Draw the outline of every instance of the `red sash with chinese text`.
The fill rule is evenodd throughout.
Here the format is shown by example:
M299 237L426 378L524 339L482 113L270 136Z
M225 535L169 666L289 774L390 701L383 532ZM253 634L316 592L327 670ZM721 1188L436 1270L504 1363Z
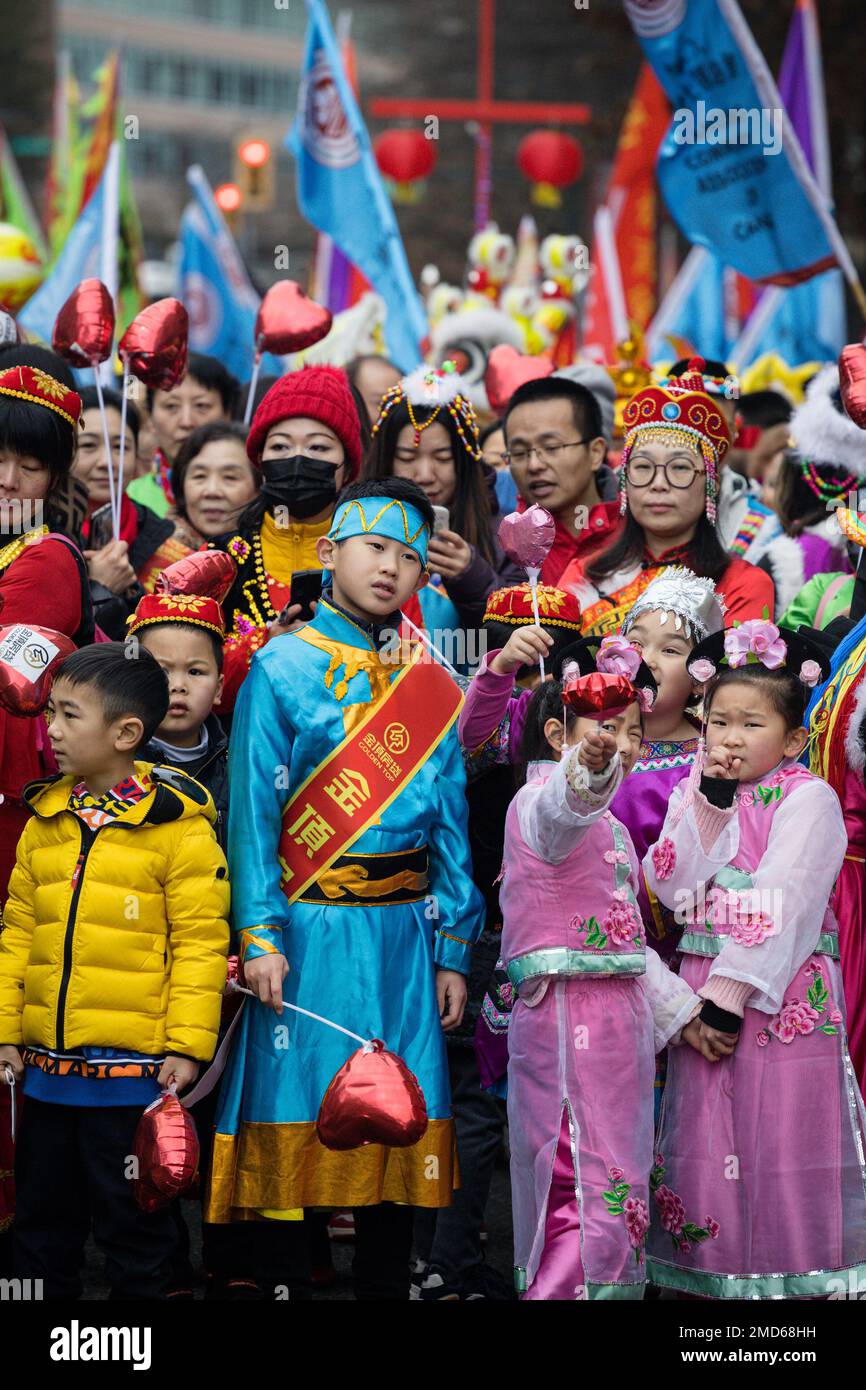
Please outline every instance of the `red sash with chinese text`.
M361 721L295 791L283 812L278 858L282 870L280 886L291 904L301 896L379 817L412 780L453 724L462 704L463 694L442 666L435 662L420 666L425 651L419 644L408 664Z

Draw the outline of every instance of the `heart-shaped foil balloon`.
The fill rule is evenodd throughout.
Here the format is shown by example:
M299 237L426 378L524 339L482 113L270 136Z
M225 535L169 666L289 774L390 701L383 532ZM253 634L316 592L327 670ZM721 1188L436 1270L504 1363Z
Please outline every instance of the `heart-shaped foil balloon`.
M369 1046L357 1050L339 1070L325 1092L316 1122L319 1141L330 1150L347 1150L370 1144L378 1144L394 1147L408 1147L418 1142L426 1131L428 1123L426 1104L419 1083L400 1057L386 1049L382 1041L376 1038Z
M53 330L52 347L64 360L77 367L87 367L106 360L111 353L115 323L114 305L107 287L97 278L88 278L80 283L65 302L58 314Z
M297 283L291 280L283 280L276 283L267 291L260 305L255 324L255 345L257 353L271 352L278 355L299 352L325 337L331 331L332 315L327 309L310 299Z
M218 550L209 550L190 554L166 567L158 577L155 588L158 592L211 598L221 604L232 587L237 576L235 561L228 553Z
M186 309L180 301L174 298L165 298L152 303L136 316L121 339L118 348L128 370L147 386L154 390L171 391L183 378L187 370L189 320Z
M16 716L32 717L41 713L47 703L54 671L61 662L75 651L75 644L68 636L54 630L33 625L16 624L0 627L0 706Z
M594 672L588 675L564 680L562 700L574 714L599 720L614 717L621 714L638 699L638 695L630 680L622 675Z
M842 351L838 360L840 379L840 393L847 415L861 428L866 430L866 348L862 343L847 345Z
M523 512L512 512L503 518L498 531L499 540L507 556L516 564L528 570L541 568L553 544L555 536L555 522L551 513L534 503Z
M141 1210L151 1212L167 1206L192 1186L197 1174L199 1158L199 1143L192 1117L175 1095L165 1092L144 1111L136 1127L133 1143L133 1153L137 1163L137 1175L133 1180L133 1197Z
M510 398L519 387L527 382L549 376L554 370L554 362L547 355L522 355L510 344L499 344L492 349L489 355L484 377L484 382L491 408L498 417L503 414Z

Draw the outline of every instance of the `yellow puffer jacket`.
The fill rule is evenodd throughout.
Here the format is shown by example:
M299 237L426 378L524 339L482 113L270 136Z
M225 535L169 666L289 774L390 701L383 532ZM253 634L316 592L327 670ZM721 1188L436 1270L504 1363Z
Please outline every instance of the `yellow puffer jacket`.
M178 769L136 762L136 776L150 775L153 790L112 822L94 832L66 807L74 778L56 777L29 783L23 794L33 813L19 841L0 938L0 1042L69 1052L83 1046L107 1046L153 1055L174 1054L208 1062L215 1049L229 938L229 889L226 860L214 837L215 808L207 790Z

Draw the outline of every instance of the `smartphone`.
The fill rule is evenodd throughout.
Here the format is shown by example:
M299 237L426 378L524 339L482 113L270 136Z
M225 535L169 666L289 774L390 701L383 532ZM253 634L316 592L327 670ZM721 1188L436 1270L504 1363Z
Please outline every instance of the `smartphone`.
M87 549L99 550L106 546L113 538L112 510L110 501L94 511L90 517L89 538L87 545Z
M449 508L433 504L434 520L433 534L435 535L450 529L450 519Z
M300 604L302 608L296 618L301 621L309 621L313 616L312 603L318 601L321 596L323 575L321 569L312 569L295 572L292 577L290 591L289 606Z

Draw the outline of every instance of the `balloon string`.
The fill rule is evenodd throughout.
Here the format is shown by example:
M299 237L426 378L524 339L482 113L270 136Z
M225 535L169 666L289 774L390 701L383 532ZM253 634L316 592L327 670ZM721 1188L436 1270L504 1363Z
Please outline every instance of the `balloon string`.
M540 569L536 567L527 567L527 573L530 584L533 612L535 625L540 627L540 621L537 596L537 584L540 573ZM539 657L540 677L542 682L546 679L545 671L544 658L541 654Z
M262 359L261 354L257 352L256 354L248 392L244 418L244 425L248 426L250 422L252 413L252 408L259 376L260 372Z
M422 642L427 648L449 671L456 679L459 675L458 671L428 637L425 632L414 624L405 614L401 612L402 620L407 626Z
M128 358L124 356L124 367L122 383L122 395L118 470L116 494L117 507L115 531L119 536L121 525L121 511L123 491L123 483L128 395L129 384L130 380L128 370Z
M364 1038L336 1023L301 1007L291 1003L283 998L282 1002L284 1006L323 1024L350 1037L366 1047L370 1046L372 1040ZM254 991L232 982L230 988L234 991L246 994L254 998L258 998Z
M108 471L113 538L116 542L119 537L119 510L116 500L116 493L111 446L102 385L99 372L99 363L93 362L94 377L103 429L103 435Z

